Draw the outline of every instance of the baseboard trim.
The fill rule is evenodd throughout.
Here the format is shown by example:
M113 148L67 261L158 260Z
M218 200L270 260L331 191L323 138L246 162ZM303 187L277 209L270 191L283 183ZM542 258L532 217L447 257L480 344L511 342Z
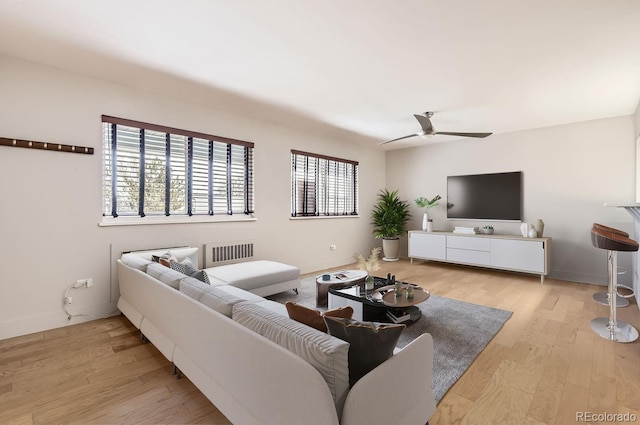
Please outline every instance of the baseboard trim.
M119 314L116 303L107 303L86 307L79 307L71 311L74 314L86 314L94 317L79 316L73 317L69 320L66 314L62 310L38 315L13 319L0 322L0 340L21 336L85 322L100 318L104 318Z
M583 273L570 272L556 271L552 271L548 277L552 279L564 280L573 282L591 284L603 286L608 286L608 277L605 275L598 275ZM632 285L629 279L623 278L627 275L623 275L618 277L618 283L630 286Z

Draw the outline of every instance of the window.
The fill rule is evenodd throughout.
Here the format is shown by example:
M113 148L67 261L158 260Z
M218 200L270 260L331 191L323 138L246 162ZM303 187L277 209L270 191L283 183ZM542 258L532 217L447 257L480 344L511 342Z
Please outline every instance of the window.
M291 154L292 164L292 184L291 199L292 217L327 216L350 216L358 214L358 162L305 152L292 150Z
M103 215L112 217L127 216L177 216L250 214L254 212L253 199L253 143L107 116L103 116L103 151L104 155L103 194Z

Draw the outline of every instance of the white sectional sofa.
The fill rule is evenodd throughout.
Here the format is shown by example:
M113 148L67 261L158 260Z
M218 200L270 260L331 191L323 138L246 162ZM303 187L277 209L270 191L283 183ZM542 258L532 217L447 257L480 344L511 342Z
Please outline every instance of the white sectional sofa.
M425 424L436 409L432 388L433 341L429 334L423 334L349 387L348 366L349 343L290 319L284 306L241 288L231 285L207 271L211 285L150 261L151 251L124 254L117 262L120 295L118 306L121 311L164 356L192 381L231 422L238 425L250 424L335 424L352 425ZM184 248L171 251L179 260L188 256L197 265L197 248ZM252 280L255 291L260 285L254 269Z

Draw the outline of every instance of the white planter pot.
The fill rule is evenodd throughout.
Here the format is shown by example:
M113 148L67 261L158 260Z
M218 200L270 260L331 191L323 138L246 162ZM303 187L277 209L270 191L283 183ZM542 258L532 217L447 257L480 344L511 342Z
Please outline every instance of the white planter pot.
M383 256L384 254L383 261L398 261L399 259L398 255L399 249L399 238L384 238L382 242L383 242Z

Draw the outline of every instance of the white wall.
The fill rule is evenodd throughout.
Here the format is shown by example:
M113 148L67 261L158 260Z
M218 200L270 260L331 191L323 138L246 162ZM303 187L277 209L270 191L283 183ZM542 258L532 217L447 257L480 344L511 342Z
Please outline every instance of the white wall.
M0 146L0 239L1 243L0 314L0 339L79 322L75 318L69 323L61 308L63 290L78 279L93 277L95 286L89 289L74 290L71 311L102 315L114 312L118 285L112 271L113 258L124 250L185 245L200 246L210 243L254 239L257 256L300 266L302 273L352 263L353 252L366 252L377 243L371 236L369 215L378 190L384 186L384 154L343 140L333 140L174 99L0 55L0 137L52 142L94 147L96 154L89 156ZM255 142L256 222L112 227L98 227L101 216L101 114L110 115ZM360 161L360 218L300 220L290 220L290 152L292 148ZM329 244L337 244L337 251L329 251Z
M440 193L446 200L446 176L453 175L524 171L524 221L531 222L539 218L545 222L544 236L553 237L551 277L562 279L603 284L607 282L605 254L590 244L590 229L594 221L633 233L631 216L623 209L603 207L604 202L633 202L635 195L635 139L633 115L492 136L485 139L470 139L388 152L386 163L388 189L399 189L403 198L411 201L419 196L432 197ZM479 221L454 221L446 219L445 201L429 212L436 230L452 230L456 225L481 226L486 223ZM519 223L494 222L495 233L519 234ZM412 204L413 219L410 228L419 229L422 211ZM620 254L619 259L620 266L630 268L630 255Z
M640 102L638 106L639 107L637 107L634 120L635 124L635 134L636 136L640 135Z
M640 161L640 115L640 102L637 108L634 119L635 127L636 147L636 175L635 184L636 182L635 191L636 195L635 198L635 202L640 202L640 185L638 182L640 179L639 171Z

